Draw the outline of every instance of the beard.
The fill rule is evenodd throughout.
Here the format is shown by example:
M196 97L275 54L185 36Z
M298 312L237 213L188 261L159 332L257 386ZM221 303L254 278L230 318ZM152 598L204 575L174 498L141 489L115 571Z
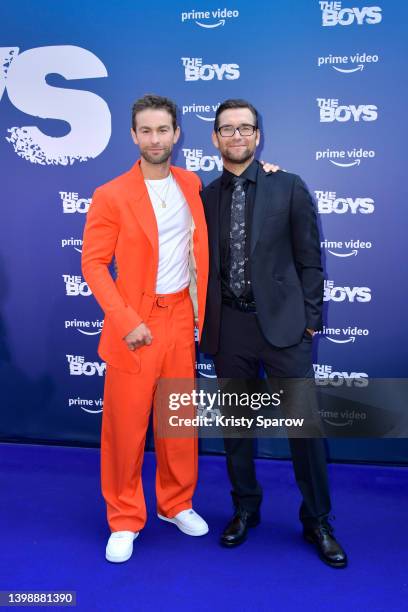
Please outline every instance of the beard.
M226 149L222 152L221 150L222 156L225 160L231 163L237 163L242 164L249 160L254 156L255 150L247 147L239 152L230 149Z
M140 149L140 153L143 158L149 163L157 165L165 163L171 156L172 150L169 146L163 149L160 155L152 155L148 150L144 149Z

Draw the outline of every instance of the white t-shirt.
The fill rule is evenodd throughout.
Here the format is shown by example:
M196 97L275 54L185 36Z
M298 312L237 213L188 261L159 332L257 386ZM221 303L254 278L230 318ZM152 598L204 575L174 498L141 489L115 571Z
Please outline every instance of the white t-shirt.
M187 287L190 281L189 272L189 255L192 219L189 207L176 181L171 174L166 179L154 180L145 180L146 185L157 221L159 240L159 259L156 286L156 294L162 294L175 293ZM164 198L167 207L161 206Z

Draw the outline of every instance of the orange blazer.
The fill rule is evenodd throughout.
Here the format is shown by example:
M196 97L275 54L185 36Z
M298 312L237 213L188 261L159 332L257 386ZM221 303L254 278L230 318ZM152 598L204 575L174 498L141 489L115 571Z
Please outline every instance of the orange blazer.
M113 366L123 370L136 373L141 366L137 351L130 351L123 338L143 321L147 321L154 302L158 264L158 230L155 216L141 170L139 160L131 170L96 189L87 215L82 248L82 269L84 277L105 314L105 319L98 351L102 359ZM200 338L203 327L208 275L208 239L204 213L200 195L201 181L194 173L171 165L171 171L186 199L192 215L191 274L190 292L194 302L195 292L197 297L198 321ZM113 279L108 268L115 255L119 272L117 280Z

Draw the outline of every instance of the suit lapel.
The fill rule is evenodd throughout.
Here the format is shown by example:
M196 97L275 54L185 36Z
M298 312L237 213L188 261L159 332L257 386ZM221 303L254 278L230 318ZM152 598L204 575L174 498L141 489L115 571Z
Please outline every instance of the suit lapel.
M149 240L155 253L158 253L158 231L157 222L140 167L140 159L132 168L129 173L129 191L126 195L132 201L132 211L136 216L139 224Z
M192 181L186 179L185 173L179 171L179 169L175 166L171 166L171 171L178 185L181 190L190 209L195 227L202 227L204 220L202 206L197 187Z
M212 258L217 272L220 273L220 234L219 215L220 201L221 179L218 179L206 189L205 203L210 251L210 255Z
M265 173L260 166L258 173L254 207L252 224L250 248L250 252L251 256L254 251L262 230L264 221L264 218L271 201L273 189L273 177Z

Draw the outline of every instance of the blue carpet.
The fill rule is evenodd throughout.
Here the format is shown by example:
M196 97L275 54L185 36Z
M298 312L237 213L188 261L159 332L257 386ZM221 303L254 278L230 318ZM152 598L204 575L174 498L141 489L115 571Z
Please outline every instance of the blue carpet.
M0 590L72 590L77 592L77 609L121 612L130 610L151 611L161 610L274 611L309 610L314 611L392 611L408 609L408 543L407 508L408 468L341 465L330 465L336 533L350 556L349 568L337 571L324 565L317 557L313 547L303 542L297 517L299 498L289 461L258 460L258 474L265 490L261 525L250 533L248 541L237 549L222 549L217 538L230 517L229 487L223 456L200 457L200 479L194 506L209 522L210 534L201 538L186 537L172 525L161 522L155 515L154 482L155 459L152 453L145 454L144 479L149 518L147 525L135 543L133 558L125 564L110 564L104 560L104 549L109 533L105 520L105 507L99 491L99 450L91 449L3 444L0 448L1 525Z

